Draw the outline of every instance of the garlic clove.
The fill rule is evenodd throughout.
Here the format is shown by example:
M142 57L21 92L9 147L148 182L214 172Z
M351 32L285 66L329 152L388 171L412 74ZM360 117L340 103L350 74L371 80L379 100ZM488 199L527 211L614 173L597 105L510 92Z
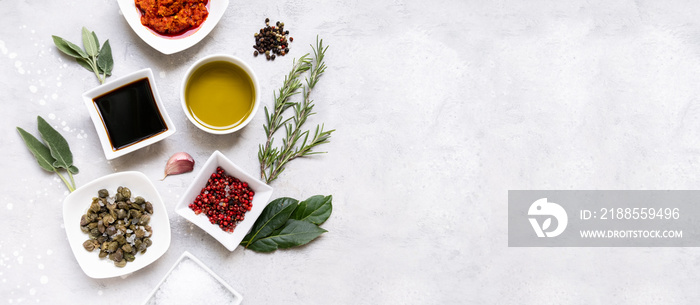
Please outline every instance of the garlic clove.
M179 152L172 155L168 160L164 172L165 175L162 180L169 175L173 175L185 173L193 171L195 161L188 153L184 152Z

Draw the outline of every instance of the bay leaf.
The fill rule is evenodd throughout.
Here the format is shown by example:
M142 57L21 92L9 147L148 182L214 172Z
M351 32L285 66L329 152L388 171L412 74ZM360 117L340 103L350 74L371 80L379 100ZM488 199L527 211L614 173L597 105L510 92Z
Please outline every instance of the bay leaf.
M248 248L260 252L270 252L279 249L289 248L306 244L327 231L321 228L317 225L310 222L292 219L289 219L285 224L283 228L279 233L262 238L252 243Z
M83 45L86 52L89 56L97 56L99 51L99 46L95 38L91 32L84 27L82 29L82 35Z
M70 170L73 165L73 157L69 145L63 136L46 122L41 116L37 116L38 124L38 129L42 138L49 148L51 156L55 159L52 166L68 169ZM77 171L77 168L73 169Z
M332 210L332 196L315 195L299 203L296 209L290 217L290 219L303 220L319 225L325 222L330 217Z
M47 171L52 172L56 171L53 165L55 160L50 153L50 149L35 137L18 126L17 129L26 145L32 154L33 154L41 168Z
M258 240L269 235L276 229L284 225L297 206L298 200L287 197L282 197L272 201L265 207L248 234L244 238L240 245L247 247Z
M111 47L108 39L103 45L99 52L97 59L97 64L99 69L101 73L110 76L114 65L112 54Z
M58 36L52 35L54 43L59 50L68 55L75 58L88 58L88 55L78 46Z

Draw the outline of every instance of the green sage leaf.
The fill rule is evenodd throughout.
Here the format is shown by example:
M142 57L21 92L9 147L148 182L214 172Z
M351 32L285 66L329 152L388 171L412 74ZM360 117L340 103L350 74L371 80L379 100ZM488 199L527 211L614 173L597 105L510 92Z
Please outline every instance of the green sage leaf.
M93 30L91 33L91 36L92 34L94 40L95 40L96 45L99 47L100 43L99 45L99 38L98 40L97 36ZM98 52L99 54L99 50L98 48Z
M99 69L102 74L110 75L114 64L110 45L108 39L103 45L99 52L97 60L97 64Z
M99 51L99 46L97 41L91 32L84 27L82 29L82 37L84 48L86 52L89 56L97 56Z
M54 43L59 50L68 55L75 58L88 58L88 55L78 46L58 36L52 35Z
M77 174L79 173L79 169L76 166L72 165L68 168L68 171L72 174Z
M56 171L52 164L53 164L55 160L50 153L50 149L35 137L18 126L17 129L29 150L33 154L41 168L45 170L51 172Z
M306 244L327 231L310 222L292 219L289 219L285 224L283 229L277 234L262 238L252 243L248 248L260 252L270 252L279 249L289 248Z
M76 58L76 60L80 65L86 69L91 72L95 72L94 71L88 60L83 58Z
M63 136L46 122L41 116L37 116L38 124L38 129L42 138L49 148L51 156L55 159L52 166L63 168L70 170L72 166L77 172L77 168L73 167L73 157L69 145Z
M303 220L319 225L326 221L330 217L332 210L332 195L327 196L317 195L309 198L299 203L296 209L290 217L290 219Z
M248 234L244 238L241 244L247 247L256 241L269 235L276 229L284 225L297 206L298 200L287 197L283 197L274 200L265 207Z

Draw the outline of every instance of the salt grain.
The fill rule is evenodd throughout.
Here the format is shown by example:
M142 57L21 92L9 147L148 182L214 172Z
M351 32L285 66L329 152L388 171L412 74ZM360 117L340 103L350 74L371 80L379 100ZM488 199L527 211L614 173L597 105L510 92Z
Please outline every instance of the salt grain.
M205 301L209 304L234 304L238 301L235 295L220 282L193 260L185 257L172 271L161 284L158 289L149 300L147 305L164 304L197 304ZM189 293L182 293L185 291Z

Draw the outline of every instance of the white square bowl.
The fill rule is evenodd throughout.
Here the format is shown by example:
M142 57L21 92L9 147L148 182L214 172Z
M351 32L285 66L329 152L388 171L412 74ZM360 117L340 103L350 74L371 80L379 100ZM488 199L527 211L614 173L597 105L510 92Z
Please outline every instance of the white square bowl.
M176 132L175 126L166 111L156 87L154 76L150 68L140 70L111 81L86 92L82 96L85 104L95 127L103 149L106 159L109 160L122 156L162 140L170 136ZM116 149L112 146L107 129L97 108L94 99L116 89L141 80L148 79L157 109L165 124L166 130L158 134L136 142L120 149Z
M158 285L154 289L143 304L145 305L174 304L183 304L210 303L220 305L239 305L242 301L242 296L225 282L216 274L199 260L187 251L185 251L167 273ZM189 291L181 291L186 288Z
M180 37L168 37L160 36L141 24L141 14L139 10L136 6L134 0L117 0L118 4L123 15L129 25L140 38L149 45L162 53L167 55L179 52L188 48L196 44L209 34L221 19L229 4L229 0L210 0L208 5L209 7L209 14L205 20L195 32L189 35Z
M176 208L176 213L192 222L212 236L226 247L230 251L234 251L248 232L267 204L272 194L272 188L241 169L217 150L210 157L202 167L182 197ZM217 225L210 223L208 217L203 213L199 215L195 214L193 210L189 208L189 204L193 203L196 198L206 185L209 178L215 171L217 167L221 167L226 173L244 182L247 182L250 188L255 192L252 203L252 209L246 213L243 221L239 222L232 233L226 232Z
M119 276L131 273L143 268L155 261L163 255L169 247L171 240L171 233L168 215L162 199L152 182L142 172L129 171L110 174L94 180L74 191L65 198L63 204L63 213L64 225L70 246L80 267L91 278L107 278ZM98 251L89 252L83 248L83 242L89 239L88 234L82 232L80 225L81 218L87 211L90 206L93 197L97 197L97 192L101 189L107 189L112 197L119 186L129 187L133 197L140 196L153 204L153 213L149 224L152 228L153 232L151 239L153 243L144 254L137 254L135 260L127 263L125 267L120 268L115 266L113 262L107 258L98 258Z

